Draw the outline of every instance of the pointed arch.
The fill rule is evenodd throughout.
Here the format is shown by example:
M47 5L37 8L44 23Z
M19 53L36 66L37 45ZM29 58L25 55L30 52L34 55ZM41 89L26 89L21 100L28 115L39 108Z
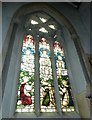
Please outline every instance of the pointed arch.
M37 11L43 11L51 16L58 22L59 22L59 25L60 23L62 27L67 29L69 33L70 37L71 36L74 43L79 56L80 53L80 60L83 64L84 65L83 58L83 50L81 46L79 38L74 28L70 22L66 18L63 14L59 13L56 9L46 3L30 3L32 4L27 4L22 7L19 9L17 11L13 17L11 23L9 30L10 33L8 38L7 39L10 43L12 40L15 42L11 45L13 46L13 51L14 53L14 48L17 49L14 47L17 42L18 44L18 40L16 43L15 41L16 39L20 39L25 34L23 26L26 18L30 15L29 14L33 13ZM15 100L12 104L12 105L9 104L9 111L6 112L6 116L11 116L13 115L15 110L13 106L14 103L15 105ZM11 89L8 91L7 90L10 82L11 83L14 87L15 81L14 83L11 78L8 84L6 82L5 88L5 92L6 90L8 92L11 91ZM12 95L10 96L9 94L8 98L10 97L11 102L15 98L14 95L17 92L13 91L12 91ZM13 39L12 38L10 40L10 36L11 36L14 31ZM5 94L4 95L3 100L5 100L7 98ZM18 71L17 74L17 75L16 74L14 79L16 79L18 75ZM21 37L16 37L16 36L20 35L18 34L21 33ZM18 66L20 62L19 63L19 59L16 61L18 62L17 66ZM13 63L10 61L11 66L9 66L9 68L11 67ZM8 73L12 73L11 72L11 70L9 69ZM21 41L18 47L22 45ZM13 70L15 74L15 72L15 70L19 68L17 68ZM13 56L11 52L10 58L11 57ZM7 82L8 82L9 76L7 79ZM5 110L5 109L8 105L5 105L7 106L3 109ZM16 30L14 26L18 27L16 28ZM86 72L86 76L87 78L87 74ZM84 71L85 67L83 69ZM14 37L15 34L15 39ZM37 62L36 64L38 64ZM9 75L11 74L7 74ZM43 7L40 7L41 6ZM20 31L21 29L21 32ZM7 52L7 49L6 50ZM12 84L11 82L12 81ZM16 87L15 88L16 90ZM12 98L13 96L13 99Z
M84 72L86 79L87 83L91 82L90 80L89 82L90 71L89 71L85 62L86 57L85 57L83 48L82 47L79 37L75 29L72 24L63 14L63 13L60 12L56 9L47 3L30 3L32 4L27 4L19 8L16 12L12 18L9 30L8 29L9 33L9 36L11 36L13 28L13 25L16 24L16 25L20 24L23 25L20 23L24 23L25 19L25 17L34 12L39 11L43 11L51 16L64 27L68 29L69 33L70 34L73 41L75 45L77 52L79 56L80 61L82 65L82 68ZM5 57L2 59L5 60ZM6 50L7 52L7 47ZM11 33L10 31L11 29Z

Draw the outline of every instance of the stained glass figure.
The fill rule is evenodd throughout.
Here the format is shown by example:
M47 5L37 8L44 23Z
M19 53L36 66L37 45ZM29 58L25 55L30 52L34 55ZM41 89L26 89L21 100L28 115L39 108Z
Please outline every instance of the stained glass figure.
M34 41L31 35L28 35L24 38L23 43L22 51L21 62L20 73L19 77L18 88L17 103L16 113L17 112L33 112L34 110L34 62L35 46L35 39Z
M40 96L41 104L40 102L41 106L41 112L55 112L56 110L55 100L54 89L53 81L52 72L50 57L50 47L48 43L45 38L42 38L40 42L39 43L40 61L39 59L40 65Z
M58 82L59 91L60 95L61 103L62 111L65 112L69 112L74 111L74 105L73 98L71 93L71 89L69 81L69 77L67 71L65 59L64 51L62 47L59 42L55 41L54 46L53 44L54 48L54 56L56 65L56 69Z

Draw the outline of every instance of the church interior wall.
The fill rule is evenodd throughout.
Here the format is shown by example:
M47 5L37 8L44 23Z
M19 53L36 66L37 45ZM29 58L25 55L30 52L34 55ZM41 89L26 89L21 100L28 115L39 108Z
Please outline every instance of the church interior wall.
M89 11L89 4L85 5L85 2L82 6L82 8L80 7L77 11L77 9L73 7L68 4L64 3L50 3L48 4L54 7L60 12L68 19L75 29L80 39L80 41L84 51L84 53L90 54L90 43L89 32L90 34L89 25L89 16L90 18ZM79 61L78 56L77 56L75 47L72 47L72 44L74 44L69 41L71 39L71 35L70 38L69 40L68 35L66 38L67 40L68 38L67 42L68 50L72 53L68 54L70 55L70 59L74 56L76 56L73 54L76 54L77 58L76 57L71 60L73 61L71 61L73 73L75 77L76 80L76 78L80 81L75 81L77 87L77 91L74 91L77 93L76 96L78 102L79 110L81 117L90 117L90 107L88 105L89 101L85 98L86 94L86 86L87 84L84 77L80 62ZM16 11L17 10L22 6L28 3L22 3L18 2L20 3L3 3L2 16L2 45L4 50L3 55L4 59L5 57L7 52L8 44L9 46L9 41L7 41L6 37L8 37L9 29L9 27L11 23L12 18ZM76 75L76 71L77 69L78 73ZM84 111L84 105L86 109ZM80 69L78 72L79 67ZM71 48L68 48L70 47L71 45ZM77 61L78 65L76 63ZM5 83L7 82L5 81L4 81ZM13 57L12 59L14 59Z

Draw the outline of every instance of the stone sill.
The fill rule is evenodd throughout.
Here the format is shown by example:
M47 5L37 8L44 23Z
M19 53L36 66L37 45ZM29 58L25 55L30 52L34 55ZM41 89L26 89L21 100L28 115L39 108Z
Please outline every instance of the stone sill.
M73 113L64 113L61 115L60 115L57 113L42 113L38 116L37 117L35 113L14 113L16 114L12 117L15 118L80 118L79 114L75 112L71 112Z

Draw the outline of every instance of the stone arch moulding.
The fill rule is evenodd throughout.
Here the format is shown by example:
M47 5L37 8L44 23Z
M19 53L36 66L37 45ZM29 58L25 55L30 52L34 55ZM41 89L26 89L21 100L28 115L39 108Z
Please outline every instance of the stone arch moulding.
M83 70L85 75L86 81L88 83L92 82L90 80L89 82L90 71L89 71L85 61L85 59L88 59L86 58L85 58L84 54L84 50L83 49L78 35L77 34L76 30L75 29L68 19L61 13L56 9L47 3L30 3L32 4L27 4L19 8L14 15L12 20L14 25L14 23L15 23L19 24L21 21L20 22L21 18L25 18L23 17L31 13L38 11L43 11L51 16L64 27L68 29L68 30L75 45L77 52L79 56L80 61L82 65Z
M64 27L67 28L71 36L73 41L75 44L76 49L80 59L81 64L82 63L83 70L85 73L83 73L87 76L84 76L88 79L86 79L88 83L89 81L87 73L86 68L84 67L83 66L86 66L83 64L85 64L83 58L83 49L82 49L80 41L78 36L73 26L72 25L66 18L62 13L60 13L54 8L46 3L30 3L32 4L27 4L19 8L14 15L11 21L11 24L12 26L16 24L20 26L21 22L22 19L27 15L34 12L39 11L43 11L51 16ZM11 115L12 117L13 113L9 113L10 117ZM10 111L12 111L12 106L11 108L10 106ZM6 98L5 96L4 100ZM13 111L14 113L14 109ZM11 33L12 35L12 32Z

